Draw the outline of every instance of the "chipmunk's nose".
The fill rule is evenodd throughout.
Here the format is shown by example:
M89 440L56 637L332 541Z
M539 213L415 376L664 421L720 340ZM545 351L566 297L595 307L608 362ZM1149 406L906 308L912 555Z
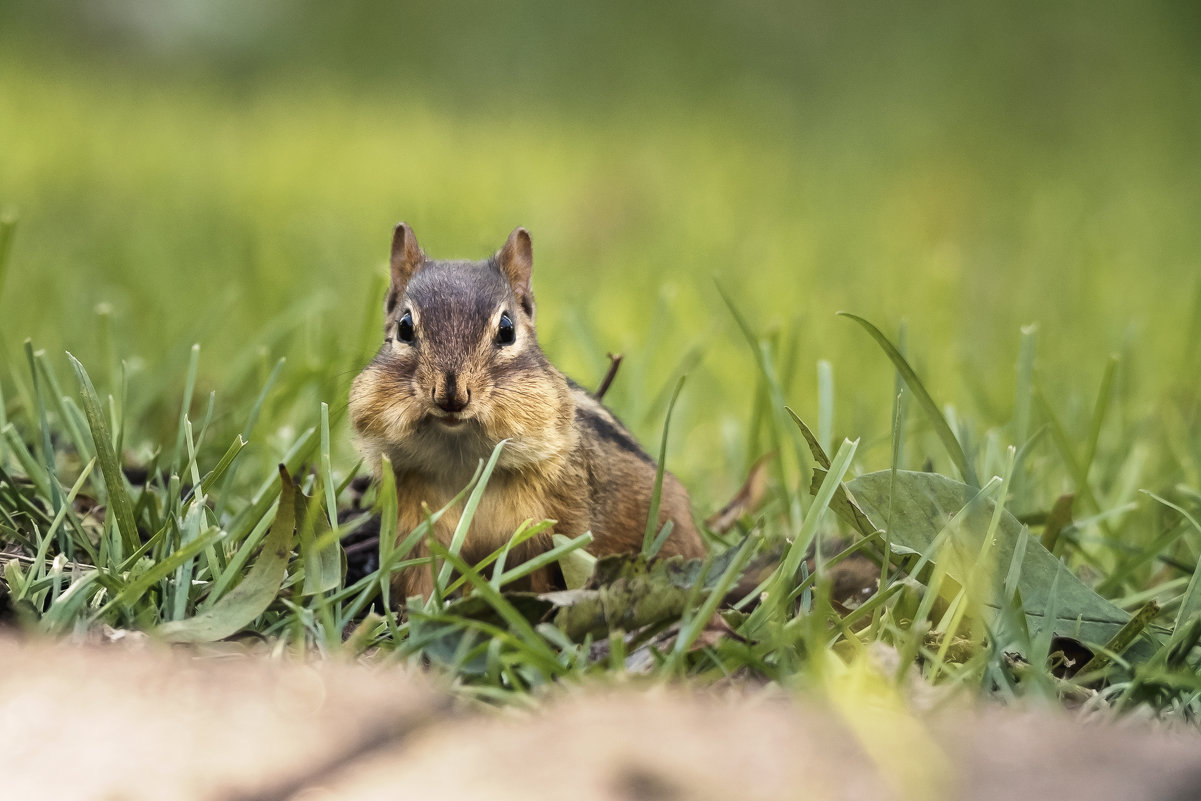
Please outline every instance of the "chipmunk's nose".
M440 375L435 387L434 400L437 407L443 411L450 413L459 413L467 406L470 399L470 390L461 384L455 372L450 371Z

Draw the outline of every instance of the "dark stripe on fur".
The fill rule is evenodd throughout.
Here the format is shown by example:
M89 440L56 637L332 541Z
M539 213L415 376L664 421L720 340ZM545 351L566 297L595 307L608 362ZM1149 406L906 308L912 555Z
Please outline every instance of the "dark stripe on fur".
M575 414L578 423L588 427L599 438L613 443L627 452L653 465L653 460L640 448L629 433L600 414L590 409L577 406Z

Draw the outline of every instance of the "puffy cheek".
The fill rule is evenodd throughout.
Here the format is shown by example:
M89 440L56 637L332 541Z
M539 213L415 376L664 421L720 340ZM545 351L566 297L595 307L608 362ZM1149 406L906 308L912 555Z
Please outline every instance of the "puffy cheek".
M384 375L377 369L369 367L356 377L350 390L348 407L349 417L354 429L362 436L377 437L392 441L400 438L411 429L417 416L412 392L406 389L403 381Z
M484 422L487 427L494 430L502 437L532 436L554 426L557 421L547 412L556 408L553 389L538 381L517 379L496 387L491 393Z

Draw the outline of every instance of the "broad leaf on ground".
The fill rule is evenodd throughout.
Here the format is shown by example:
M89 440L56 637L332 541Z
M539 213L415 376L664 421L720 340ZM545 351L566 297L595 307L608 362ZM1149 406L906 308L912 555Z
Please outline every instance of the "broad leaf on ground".
M958 515L958 521L945 539L946 547L930 556L936 561L941 560L950 577L961 584L972 574L980 585L972 588L975 599L996 613L1004 607L1004 583L1023 524L1003 509L993 542L985 549L984 541L994 509L993 500L977 497L979 491L939 474L888 470L867 474L846 483L861 508L878 528L888 528L893 543L926 555L943 529ZM1093 645L1105 645L1131 618L1130 614L1106 600L1068 570L1059 574L1062 563L1034 538L1029 538L1021 558L1017 587L1032 631L1049 624L1056 635L1073 637ZM1145 632L1126 654L1137 659L1149 656L1155 648ZM981 553L985 554L986 564L976 565ZM1055 598L1050 596L1055 583Z
M209 609L190 618L163 624L153 631L158 636L171 642L211 642L229 637L246 627L267 609L275 598L285 577L294 537L297 489L286 469L280 465L281 492L277 512L258 558L243 580L232 590Z

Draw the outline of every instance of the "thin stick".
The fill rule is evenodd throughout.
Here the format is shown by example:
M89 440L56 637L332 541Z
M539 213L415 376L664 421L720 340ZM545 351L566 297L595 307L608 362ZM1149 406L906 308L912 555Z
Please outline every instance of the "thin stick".
M598 400L603 399L611 384L614 379L622 361L623 355L619 354L607 353L610 363L608 370L597 390L595 395Z

